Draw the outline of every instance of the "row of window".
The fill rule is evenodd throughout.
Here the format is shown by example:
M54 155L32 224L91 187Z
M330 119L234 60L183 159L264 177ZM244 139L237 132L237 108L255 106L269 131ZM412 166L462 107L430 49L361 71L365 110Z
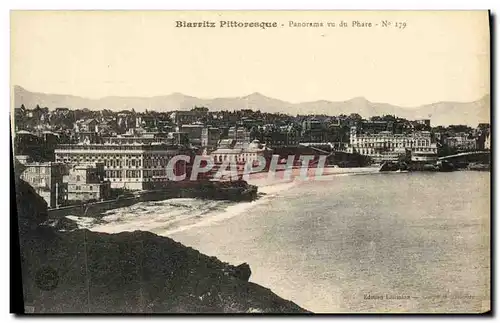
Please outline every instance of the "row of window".
M93 186L91 185L87 186L75 185L74 188L75 191L79 191L86 190L93 191ZM72 191L73 186L69 186L68 189Z
M149 167L163 167L168 165L168 160L164 158L162 159L154 159L150 160L148 159L144 160L144 163L140 159L124 160L126 161L120 160L103 160L100 158L78 158L80 159L74 158L71 159L67 158L62 159L58 159L58 161L66 163L74 162L75 163L84 163L99 162L103 163L107 167L140 167L144 164L144 167L148 168Z
M430 136L415 137L395 136L360 136L351 136L352 141L353 140L363 141L374 142L387 141L396 142L394 141L401 142L408 142L422 140L427 141L432 140Z
M229 155L214 155L214 162L218 162L229 161L233 162L237 161L240 162L251 161L256 159L257 154L255 153L252 154L248 153L249 154Z
M158 170L143 170L142 173L142 177L141 175L141 171L139 170L129 170L125 171L125 176L123 176L123 171L106 170L105 173L105 177L109 179L109 178L113 179L120 178L149 178L157 176L166 176L167 174L167 170L165 169L160 169ZM176 173L180 173L177 170Z
M271 145L294 145L298 143L298 141L294 141L288 140L290 141L269 141Z
M28 167L25 171L25 173L29 173L44 174L50 174L50 168L48 167Z
M390 154L394 154L396 155L400 153L390 152L381 152L374 150L376 149L371 149L367 148L369 149L356 149L356 150L359 154L366 155L371 155ZM437 148L416 148L418 149L413 149L413 151L418 152L422 152L437 153Z
M423 148L417 148L413 149L413 151L418 152L430 152L437 153L437 148L429 147L425 147Z
M57 158L66 158L81 159L85 158L90 159L123 159L121 158L130 159L134 158L141 159L156 159L169 158L173 153L169 154L160 154L162 155L156 154L151 155L145 154L144 156L141 154L90 154L92 155L86 154L57 154Z
M393 142L373 142L361 141L354 140L353 145L360 147L411 147L418 146L422 147L426 146L430 146L430 141L425 141Z
M140 178L141 176L141 171L139 170L127 170L126 173L126 178Z
M86 200L96 198L100 197L98 193L76 192L71 192L73 193L68 193L68 200Z

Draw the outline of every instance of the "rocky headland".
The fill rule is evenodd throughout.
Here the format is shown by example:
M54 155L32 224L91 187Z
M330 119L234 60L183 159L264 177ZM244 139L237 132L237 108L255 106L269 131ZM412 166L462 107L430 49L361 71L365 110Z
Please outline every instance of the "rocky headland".
M305 309L274 294L271 290L249 281L251 271L248 264L234 266L203 254L169 238L142 231L108 234L76 229L66 221L48 225L46 202L24 181L16 179L16 197L20 244L24 302L26 311L36 313L247 313L309 313ZM61 227L73 230L60 231Z

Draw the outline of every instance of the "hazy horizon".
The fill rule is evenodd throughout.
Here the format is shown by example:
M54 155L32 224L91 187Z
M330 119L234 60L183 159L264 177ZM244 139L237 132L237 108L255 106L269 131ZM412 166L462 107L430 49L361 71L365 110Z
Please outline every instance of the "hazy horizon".
M379 102L371 100L364 96L353 97L345 100L333 101L319 98L315 100L295 102L271 96L268 95L259 91L242 95L222 96L204 97L190 94L190 93L173 92L148 96L138 96L116 95L111 95L99 97L88 97L80 95L61 93L50 93L32 90L18 84L13 84L11 88L19 87L31 93L37 93L49 95L53 95L72 96L90 100L99 100L107 98L141 98L145 99L169 96L179 94L187 97L191 97L203 100L208 100L232 98L242 98L257 94L261 95L268 98L274 99L288 103L296 104L326 101L334 103L337 102L344 102L357 99L363 99L369 101L367 102L382 104L387 104L406 109L416 109L420 107L442 102L469 103L479 101L491 94L487 93L476 99L471 101L440 101L424 103L418 106L399 106L390 102ZM54 109L55 107L50 108Z
M35 92L78 96L93 99L112 96L125 97L150 97L181 93L199 98L240 97L256 92L291 103L322 101L340 102L360 97L401 107L416 107L437 102L473 102L489 94L490 52L488 11L219 11L11 11L11 82ZM383 19L406 22L405 30L373 28L296 28L288 26L289 21L303 22L353 20L378 22ZM276 21L284 26L272 29L175 28L176 20L190 21L219 20L258 21Z

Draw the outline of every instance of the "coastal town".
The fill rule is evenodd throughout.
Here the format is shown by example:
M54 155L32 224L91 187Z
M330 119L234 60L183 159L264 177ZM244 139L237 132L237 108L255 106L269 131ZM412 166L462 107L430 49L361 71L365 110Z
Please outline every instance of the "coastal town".
M18 314L298 314L492 314L491 284L493 135L492 104L491 10L433 10L270 10L10 10L9 134L10 138L10 312Z
M14 111L14 154L18 165L22 165L21 178L32 186L46 201L49 209L114 199L124 192L165 189L169 184L168 172L189 175L192 169L189 162L179 161L169 170L171 160L176 156L203 156L214 164L214 169L226 162L236 163L240 169L247 163L254 163L263 157L268 164L272 156L278 156L279 163L292 161L292 165L300 164L300 156L311 155L310 164L317 164L319 156L324 156L328 166L353 168L389 164L412 166L414 170L432 170L445 156L479 156L479 165L488 168L491 132L489 123L480 123L474 128L465 125L431 126L430 119L408 120L391 115L379 116L364 119L358 114L332 116L324 115L290 115L249 110L229 111L212 111L205 107L194 107L188 111L154 111L136 112L132 109L115 112L108 110L74 110L67 107L39 107L26 108L23 104ZM470 158L449 159L455 168L473 168L477 163L470 162ZM199 181L212 177L213 173L197 174L195 180Z

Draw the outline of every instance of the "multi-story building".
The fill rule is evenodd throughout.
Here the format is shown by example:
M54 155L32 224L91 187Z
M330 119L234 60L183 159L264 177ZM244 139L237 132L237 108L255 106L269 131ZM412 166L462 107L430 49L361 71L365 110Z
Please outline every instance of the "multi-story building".
M320 121L313 118L308 119L302 122L302 131L301 135L302 137L301 142L308 142L321 143L326 141L327 132L326 132L324 124Z
M47 162L43 163L33 162L33 163L24 163L25 168L20 177L23 180L32 186L35 190L47 203L48 207L53 208L63 204L65 199L65 186L63 183L63 177L67 171L67 167L62 163Z
M489 124L487 123L479 123L478 127L477 128L473 130L473 135L476 139L476 149L479 150L488 150L490 145L489 139L490 135L490 131Z
M94 119L80 119L82 120L77 120L74 125L74 130L77 132L97 132L97 130L98 122Z
M191 151L181 146L171 144L159 143L144 144L138 143L108 143L106 144L93 144L61 145L55 150L56 161L71 164L94 163L104 163L104 179L110 181L112 188L124 188L134 190L152 189L165 186L168 179L167 167L171 157L182 154L191 156ZM178 161L173 168L174 174L179 175L185 173L187 168L186 162Z
M250 131L244 127L230 127L228 131L228 139L236 140L235 141L235 143L240 144L248 144L250 141Z
M206 140L206 145L209 149L213 149L216 148L218 141L219 143L220 137L220 129L216 127L208 127L206 134L206 139L205 138L203 133L202 136L202 140L204 141Z
M459 151L470 151L475 150L479 147L477 147L477 142L476 138L472 137L465 133L459 133L454 136L445 138L445 143L448 147L457 149Z
M417 119L419 120L415 120L415 123L423 126L427 128L430 128L431 124L430 121L432 120L428 119Z
M185 133L186 133L189 138L190 143L196 146L201 147L206 147L207 145L208 136L207 131L208 133L208 128L204 125L200 123L197 123L193 124L184 124L179 127L179 131Z
M197 121L199 117L200 113L196 111L190 110L192 111L174 111L170 114L170 118L173 123L177 125L190 124L191 124Z
M300 131L292 125L282 126L277 128L269 129L265 129L258 132L258 137L260 141L266 144L266 146L273 148L282 147L291 147L298 146L300 141Z
M187 135L191 144L198 147L205 148L209 150L215 149L220 139L220 132L219 128L210 126L206 126L202 124L193 124L189 125L183 125L179 128L181 132Z
M190 144L189 135L183 132L171 132L167 134L168 142L169 143L175 145L186 145Z
M400 157L410 153L415 156L421 153L425 153L431 155L437 155L437 144L432 142L430 132L425 131L412 133L407 135L401 134L394 134L390 132L381 132L377 134L357 134L357 127L352 127L350 135L350 145L348 152L369 156L373 161L378 163L386 161L397 161Z
M29 131L22 130L15 133L14 138L14 154L19 155L29 155L33 157L39 157L36 150L39 150L42 145L42 139Z
M214 151L210 155L216 165L228 162L243 165L247 163L256 163L260 157L268 158L270 155L270 150L264 145L257 140L253 140L251 143L243 144L237 142L233 139L224 139L219 142L219 147Z
M91 164L77 164L68 169L68 174L63 179L66 184L66 201L83 201L94 200L96 201L108 199L110 192L110 182L105 180L104 164L100 163L95 163Z
M76 132L74 135L76 142L93 143L100 143L101 139L102 139L98 132L87 132L79 131L81 132Z
M148 129L152 128L156 128L159 120L154 116L148 115L143 115L141 116L137 116L136 119L136 128L144 128Z

